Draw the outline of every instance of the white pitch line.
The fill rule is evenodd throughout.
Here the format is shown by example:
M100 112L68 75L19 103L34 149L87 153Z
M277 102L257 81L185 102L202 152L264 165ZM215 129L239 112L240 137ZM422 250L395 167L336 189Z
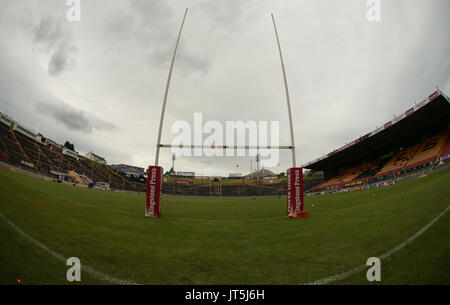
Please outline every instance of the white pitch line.
M27 234L0 212L0 217L2 218L20 234L25 238L35 245L39 247L61 261L65 262L68 260L64 256L52 250L36 239ZM385 259L406 246L423 233L440 218L450 209L450 206L446 206L448 207L443 211L430 222L418 231L417 233L389 251L380 256L380 260ZM363 264L345 272L315 281L305 285L320 285L327 284L334 281L342 279L365 269L367 265ZM140 285L128 280L122 280L111 276L96 270L86 265L82 265L85 271L93 276L110 282L115 284L126 285Z
M49 248L44 244L38 240L29 235L23 231L15 224L8 219L5 215L0 212L0 217L4 219L7 223L26 239L36 246L37 246L59 260L65 263L67 262L67 258L60 254L54 251ZM125 285L140 285L131 281L119 279L109 275L96 270L88 266L81 264L82 270L95 277L109 282L114 284Z
M422 234L441 217L449 210L450 206L446 206L448 207L437 216L429 223L422 228L415 234L400 244L378 257L382 260L390 256L396 252L403 248L409 244L415 239ZM317 281L305 284L306 285L322 285L327 284L331 282L345 278L353 274L360 272L366 268L367 266L364 264L345 272L318 280Z

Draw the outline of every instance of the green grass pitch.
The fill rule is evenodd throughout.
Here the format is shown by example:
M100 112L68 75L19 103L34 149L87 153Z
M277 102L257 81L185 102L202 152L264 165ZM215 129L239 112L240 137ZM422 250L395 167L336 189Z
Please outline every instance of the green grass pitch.
M67 257L77 256L83 264L114 277L144 284L303 284L344 272L364 263L370 257L382 255L412 236L450 205L450 169L424 178L378 189L305 198L305 206L309 213L309 218L288 220L285 216L286 198L270 197L251 199L190 198L163 196L162 217L158 219L144 217L145 195L97 191L44 181L0 168L0 212L20 229L55 252ZM406 247L381 262L381 284L450 284L450 213L446 213L426 231ZM3 218L0 218L0 284L16 284L17 278L24 284L72 284L65 279L68 266L25 238ZM331 284L369 284L364 271ZM110 284L86 273L82 270L82 284Z

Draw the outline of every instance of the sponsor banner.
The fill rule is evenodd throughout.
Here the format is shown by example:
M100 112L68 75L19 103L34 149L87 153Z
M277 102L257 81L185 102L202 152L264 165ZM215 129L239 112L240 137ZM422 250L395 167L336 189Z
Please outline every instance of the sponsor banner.
M74 158L74 159L78 159L78 153L69 149L68 149L64 147L62 151L63 156L64 155L67 155Z
M133 166L128 165L124 164L119 164L117 168L118 172L127 175L139 177L144 176L145 172L144 168Z
M31 168L32 168L35 166L31 163L23 160L22 159L20 163L27 166Z
M362 187L351 187L353 188L349 188L348 191L349 192L357 190L362 190Z
M411 108L405 112L405 115L408 116L412 114L413 112L414 114L414 107Z
M187 180L177 180L176 183L179 184L189 184L191 183Z
M435 91L434 93L429 96L429 100L430 102L436 98L436 96L437 98L439 94L438 91Z
M388 181L386 182L379 183L378 182L377 187L382 187L395 184L395 181Z
M315 193L320 195L327 194L340 193L356 191L361 190L373 189L374 188L383 187L395 184L395 181L393 180L385 182L371 184L369 185L358 186L346 188L335 190L331 190L327 192L325 192Z
M177 171L176 174L176 176L185 177L190 177L194 178L195 176L195 172L185 172Z
M293 216L297 210L303 210L304 195L303 184L303 176L301 167L297 167L295 168L291 168L287 170L287 215L292 214Z
M148 171L147 187L145 216L154 217L160 217L161 215L162 186L163 168L159 166L149 166Z

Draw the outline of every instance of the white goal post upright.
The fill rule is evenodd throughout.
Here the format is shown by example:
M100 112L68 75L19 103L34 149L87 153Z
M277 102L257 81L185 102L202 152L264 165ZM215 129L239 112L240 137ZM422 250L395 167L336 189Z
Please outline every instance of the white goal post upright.
M288 169L286 174L287 176L287 215L292 218L295 214L299 218L307 217L306 211L304 211L304 198L303 175L302 167L296 167L295 148L292 116L291 111L290 99L284 63L277 28L273 14L271 14L273 24L278 47L280 58L285 90L288 112L290 129L292 161L292 168Z
M165 111L170 83L176 55L181 35L185 20L188 10L188 8L186 8L178 35L174 51L172 58L170 67L168 77L166 84L162 107L159 127L158 134L156 149L155 162L155 166L158 166L159 160L160 143L161 141L162 128L164 119Z
M295 168L296 166L295 150L294 137L293 126L291 110L289 93L287 81L285 69L283 58L281 48L277 30L273 14L271 14L272 19L276 37L279 52L282 70L284 83L286 97L288 112L289 121L290 129L291 144L292 150L291 148L292 158L292 167Z
M223 146L185 145L177 145L161 144L161 137L166 105L172 72L179 43L188 8L186 8L178 35L170 67L165 89L161 114L156 148L155 165L148 167L147 178L147 190L145 215L152 217L161 217L162 185L163 168L159 165L159 153L161 147L180 147L203 148L242 149L290 149L292 154L292 167L287 172L287 214L292 215L296 213L298 218L300 212L304 215L303 206L303 184L302 167L296 167L294 137L293 126L289 93L287 82L286 73L277 30L273 14L271 14L277 42L281 62L287 105L290 129L291 145L289 146Z
M149 166L147 173L147 188L146 201L145 216L154 217L161 217L162 185L163 168L159 166L158 167L159 161L160 144L165 111L170 83L176 55L185 19L189 8L186 8L180 28L171 62L171 63L165 89L161 114L156 148L155 161L155 166Z

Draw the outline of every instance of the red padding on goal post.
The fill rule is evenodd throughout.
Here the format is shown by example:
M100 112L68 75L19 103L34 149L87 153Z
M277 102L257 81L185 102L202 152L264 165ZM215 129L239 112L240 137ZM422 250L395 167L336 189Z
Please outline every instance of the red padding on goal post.
M147 174L147 186L146 201L146 205L145 216L154 217L161 217L162 186L163 168L159 166L149 166Z
M287 170L287 215L291 214L294 215L297 210L303 211L304 196L303 193L304 192L303 185L303 176L301 167L294 167L296 168L291 168Z

